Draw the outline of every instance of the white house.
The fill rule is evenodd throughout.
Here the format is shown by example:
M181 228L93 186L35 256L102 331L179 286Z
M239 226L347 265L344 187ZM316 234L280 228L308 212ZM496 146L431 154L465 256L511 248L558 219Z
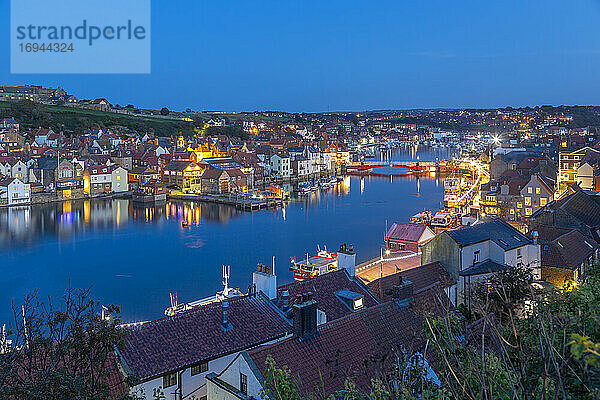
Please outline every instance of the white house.
M271 172L279 177L285 179L289 179L291 175L291 158L284 154L275 154L270 157Z
M307 145L304 150L304 155L309 162L308 170L309 175L319 174L320 170L321 162L320 156L320 152L316 149Z
M291 163L292 168L291 171L291 175L299 179L302 179L308 177L310 173L310 166L309 168L310 162L303 156L296 156L294 160Z
M128 171L123 168L119 166L115 168L114 165L111 171L111 186L113 192L123 192L128 191Z
M4 179L0 181L0 198L3 203L10 205L25 204L30 202L30 185L22 181L18 178L13 178L9 177Z
M458 283L458 291L451 300L456 304L467 302L470 295L470 287L473 283L486 280L491 273L517 266L523 266L531 269L536 279L541 279L541 258L540 247L537 241L536 233L532 239L524 235L518 230L501 219L491 221L455 230L445 231L441 233L422 246L421 264L427 264L433 262L440 262L446 270Z
M321 152L320 155L320 160L321 168L328 172L334 170L335 165L335 161L330 152Z

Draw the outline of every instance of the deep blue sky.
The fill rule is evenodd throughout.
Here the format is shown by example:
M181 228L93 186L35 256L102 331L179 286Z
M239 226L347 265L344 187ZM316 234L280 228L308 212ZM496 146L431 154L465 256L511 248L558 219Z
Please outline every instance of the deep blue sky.
M0 84L29 83L63 87L80 98L105 97L114 103L151 107L167 106L172 109L216 109L230 111L276 109L290 111L359 110L389 108L517 106L543 104L599 104L600 89L600 1L545 0L541 1L433 1L419 0L371 1L233 1L200 0L152 1L152 73L148 75L11 75L9 67L9 0L0 0L0 14L6 20L0 26L0 49L5 56L0 61Z

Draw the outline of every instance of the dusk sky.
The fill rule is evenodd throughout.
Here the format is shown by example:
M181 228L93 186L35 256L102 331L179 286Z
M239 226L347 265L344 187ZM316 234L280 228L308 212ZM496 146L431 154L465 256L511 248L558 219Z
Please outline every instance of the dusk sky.
M9 65L9 0L1 0L0 12L5 16L0 43L4 58L0 64L1 84L36 84L61 87L81 98L105 97L114 104L157 108L236 111L263 110L305 111L310 112L378 109L515 106L549 104L600 104L600 1L486 1L482 2L422 1L248 1L152 1L152 50L151 75L11 75Z

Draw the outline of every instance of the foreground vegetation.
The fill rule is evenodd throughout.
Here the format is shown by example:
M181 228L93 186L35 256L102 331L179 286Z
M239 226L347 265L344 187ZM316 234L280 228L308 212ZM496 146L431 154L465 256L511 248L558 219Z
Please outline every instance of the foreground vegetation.
M476 288L476 299L468 320L460 319L453 311L444 317L425 316L424 328L428 349L425 353L440 382L427 378L426 368L408 355L399 358L391 370L373 375L371 388L367 391L357 389L352 376L347 376L346 387L335 397L347 400L370 399L385 400L408 399L566 399L600 399L600 268L597 264L588 274L587 281L578 285L570 285L560 290L538 290L531 286L531 276L527 270L519 268L495 275L490 283ZM293 371L284 366L277 366L271 357L267 361L267 394L278 400L291 399L334 399L324 395L320 383L315 381L315 391L306 397L302 395ZM465 326L476 319L477 323L466 331ZM403 353L400 347L394 353Z

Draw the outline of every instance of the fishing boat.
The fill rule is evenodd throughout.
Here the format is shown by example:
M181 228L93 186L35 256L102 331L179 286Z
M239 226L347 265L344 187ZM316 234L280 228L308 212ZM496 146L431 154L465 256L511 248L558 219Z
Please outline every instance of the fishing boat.
M447 212L442 211L437 213L436 213L431 220L431 225L432 227L441 228L448 228L452 225L453 219L452 215L451 214Z
M171 306L165 310L165 315L172 316L184 312L193 308L206 305L217 302L220 302L227 299L245 295L237 288L232 288L228 286L231 266L223 266L222 272L224 289L218 292L215 295L201 299L188 303L178 303L177 293L170 293L171 302Z
M430 223L432 215L430 211L425 210L421 212L410 217L409 222L413 224L424 224L426 225Z
M263 192L266 197L278 199L285 200L289 198L289 192L286 191L283 187L276 185L270 185L265 188L264 192Z
M325 190L329 189L331 186L331 184L328 179L322 179L319 183L319 188Z
M306 258L298 261L292 256L290 270L294 275L294 279L297 281L301 281L334 271L338 270L337 254L330 252L328 252L326 248L323 250L319 249L317 253L310 258L308 253L306 254Z

